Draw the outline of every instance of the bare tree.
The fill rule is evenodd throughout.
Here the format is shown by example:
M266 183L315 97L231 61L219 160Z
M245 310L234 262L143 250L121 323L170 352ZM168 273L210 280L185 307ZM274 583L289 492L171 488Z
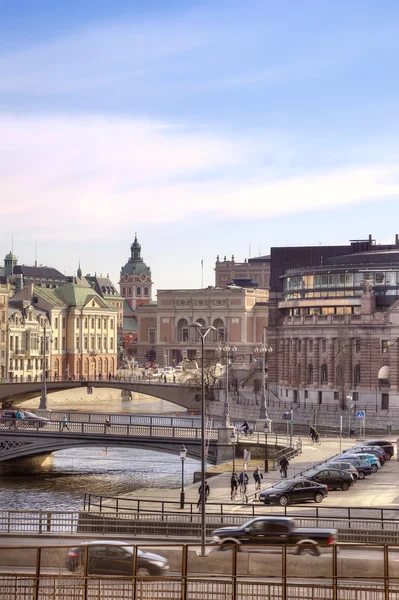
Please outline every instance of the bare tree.
M204 363L204 377L205 399L208 400L214 400L215 398L214 390L220 386L220 383L223 376L221 373L220 367L217 367L215 363L205 360ZM186 379L187 383L201 387L202 383L202 369L200 368L190 372L188 378Z

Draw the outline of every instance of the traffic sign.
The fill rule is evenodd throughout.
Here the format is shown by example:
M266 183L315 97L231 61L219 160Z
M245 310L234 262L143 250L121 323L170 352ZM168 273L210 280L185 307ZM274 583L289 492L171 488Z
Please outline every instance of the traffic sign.
M357 419L362 420L366 419L365 418L365 411L357 411Z
M294 424L294 420L292 418L290 421L291 426L292 425Z

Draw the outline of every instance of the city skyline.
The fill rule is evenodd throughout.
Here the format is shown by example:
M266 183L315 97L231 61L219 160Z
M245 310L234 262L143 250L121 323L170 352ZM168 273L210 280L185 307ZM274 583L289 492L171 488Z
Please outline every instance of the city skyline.
M371 2L284 4L252 3L250 12L245 12L241 3L152 2L150 6L119 1L110 6L104 1L55 7L45 0L36 7L27 2L4 7L0 27L0 125L2 132L0 194L2 198L0 228L3 256L11 249L11 234L19 263L34 264L36 240L38 261L73 275L80 259L84 273L109 273L115 286L137 230L145 262L151 266L155 288L195 288L201 285L201 260L204 260L204 286L213 284L215 255L243 258L268 253L271 246L333 244L347 243L350 237L367 238L370 232L380 242L394 239L385 222L398 214L397 142L395 58L399 43L396 24L399 9L394 2L387 2L383 12Z

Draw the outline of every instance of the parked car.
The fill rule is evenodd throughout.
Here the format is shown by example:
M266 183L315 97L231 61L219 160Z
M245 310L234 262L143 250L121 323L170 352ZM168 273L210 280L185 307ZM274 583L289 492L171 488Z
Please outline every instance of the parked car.
M356 452L352 451L351 453L341 455L341 459L345 460L350 457L353 458L362 459L367 461L370 465L374 473L375 472L381 467L381 465L378 459L375 455L367 453Z
M19 410L22 414L22 419L16 418L16 414L18 409L12 410L6 410L2 411L0 418L0 422L8 426L15 425L18 427L38 426L41 428L45 426L49 419L41 416L36 415L29 411L24 411L20 409Z
M284 480L260 492L258 497L260 501L266 504L278 504L285 506L289 503L296 503L308 500L313 500L317 503L321 503L328 494L328 490L326 485L300 478Z
M387 460L385 451L380 447L376 446L378 447L364 446L360 444L357 445L353 447L353 451L357 452L359 451L368 453L373 454L377 457L380 462L381 466L383 466Z
M323 484L327 485L328 490L335 489L339 489L346 491L355 483L351 473L334 468L328 468L320 467L316 469L307 471L306 476L307 479Z
M343 457L335 457L329 462L333 465L336 462L343 461L351 463L357 469L358 473L358 478L362 480L365 476L370 475L374 472L370 464L365 460L358 458L352 458L346 455Z
M357 469L352 463L343 461L337 461L339 460L335 461L330 461L324 464L323 463L323 467L328 468L336 468L341 470L344 471L350 472L355 482L359 479L359 473Z
M390 460L394 455L394 446L391 442L384 440L368 440L364 442L363 441L363 446L378 446L382 447L385 451L387 455L387 460Z
M133 570L133 560L134 546L126 546L124 542L116 541L101 540L97 541L84 542L77 546L68 550L67 561L67 567L70 571L74 571L84 562L84 548L88 547L88 574L100 574L109 575L130 576L134 575ZM169 564L167 559L159 555L142 551L138 548L137 553L137 576L160 576L165 575L169 568Z
M337 529L311 528L297 527L294 518L286 517L260 517L249 521L240 526L220 528L212 532L213 543L226 548L235 544L247 546L254 546L258 549L266 548L272 545L296 545L295 554L301 554L307 552L317 556L319 555L323 547L329 547L334 544L337 533Z

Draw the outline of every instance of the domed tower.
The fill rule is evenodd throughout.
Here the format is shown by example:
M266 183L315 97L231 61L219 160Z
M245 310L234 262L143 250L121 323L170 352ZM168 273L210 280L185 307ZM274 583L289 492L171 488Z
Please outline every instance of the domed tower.
M141 256L141 246L138 241L136 232L134 240L131 246L131 255L127 263L121 269L119 282L121 295L128 303L133 310L142 304L148 304L152 299L152 284L150 267L146 265Z
M14 268L17 264L17 258L13 253L11 250L5 257L4 260L4 275L9 275L13 274Z

